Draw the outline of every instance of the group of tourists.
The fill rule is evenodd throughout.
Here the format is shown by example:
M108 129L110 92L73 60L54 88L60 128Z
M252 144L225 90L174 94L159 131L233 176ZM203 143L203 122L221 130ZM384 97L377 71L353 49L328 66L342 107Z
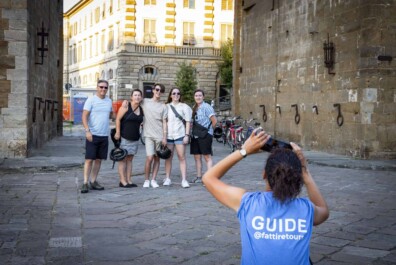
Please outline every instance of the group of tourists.
M108 149L109 118L115 119L115 132L114 139L120 141L119 149L126 150L126 157L118 162L119 187L124 188L138 187L132 180L133 158L137 154L139 143L139 138L144 137L146 151L145 174L145 180L142 188L159 188L157 177L161 160L156 151L165 146L170 150L170 157L165 160L165 178L162 184L167 187L172 184L171 176L173 156L175 152L178 158L181 176L181 187L186 188L190 187L187 177L187 169L185 153L187 144L190 144L190 152L194 157L197 173L193 183L202 183L202 160L204 160L208 170L213 166L212 157L212 151L213 129L217 122L213 107L204 101L204 91L200 89L194 91L195 104L192 108L183 101L180 89L175 87L170 90L166 103L161 101L161 97L165 90L165 85L157 83L152 88L153 97L144 99L141 90L135 89L131 92L130 101L125 100L115 116L112 112L112 102L106 95L109 83L105 80L98 80L96 95L87 99L84 106L82 122L86 132L86 150L84 170L84 182L80 193L87 193L89 189L98 190L105 189L98 183L97 178L102 160L107 158ZM192 136L192 124L207 128L207 133L204 137ZM144 135L140 135L142 123Z
M310 264L309 245L313 226L323 223L329 216L329 210L327 204L309 171L307 162L300 147L296 144L290 143L292 149L278 148L273 150L265 162L262 176L265 186L264 191L251 192L225 183L221 179L230 169L247 156L259 152L271 136L264 131L256 129L246 141L240 150L235 151L213 166L212 149L213 130L217 122L213 108L204 101L204 91L199 89L194 92L195 104L192 109L186 104L182 102L180 89L172 87L165 105L161 100L161 94L165 92L165 87L161 84L154 84L152 91L154 96L150 99L142 99L142 93L138 88L132 91L130 101L124 102L116 117L112 115L112 102L106 95L108 88L108 81L98 80L96 96L88 98L84 106L82 121L86 134L86 151L84 169L84 181L80 193L87 193L89 189L98 190L105 189L96 181L102 160L107 158L108 148L109 118L116 119L116 132L114 138L121 140L120 148L127 150L127 155L118 165L120 181L119 186L125 188L137 187L132 180L132 160L138 149L141 123L143 122L146 153L144 188L158 188L157 177L160 161L156 151L162 146L167 146L171 151L171 156L166 160L164 186L171 185L172 160L174 152L178 155L181 174L181 187L188 188L185 153L186 146L190 141L190 154L194 155L197 175L193 182L204 184L206 188L218 201L236 212L239 220L242 245L242 253L241 264ZM303 185L307 190L308 198L299 198ZM207 172L202 176L202 157L206 164Z

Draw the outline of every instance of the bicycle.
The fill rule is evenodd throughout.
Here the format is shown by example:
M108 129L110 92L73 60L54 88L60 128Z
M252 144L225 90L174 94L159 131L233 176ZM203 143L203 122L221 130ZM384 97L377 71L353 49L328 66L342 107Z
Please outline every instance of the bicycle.
M241 125L237 125L236 126L235 121L242 118L238 116L228 120L230 123L228 129L226 133L226 142L229 147L230 147L231 151L232 152L238 149L241 149L243 142L242 140L243 136L243 128Z

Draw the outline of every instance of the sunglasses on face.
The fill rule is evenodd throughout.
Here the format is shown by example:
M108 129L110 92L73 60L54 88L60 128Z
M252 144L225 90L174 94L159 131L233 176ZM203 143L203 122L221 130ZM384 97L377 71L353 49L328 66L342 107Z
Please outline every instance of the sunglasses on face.
M162 89L156 88L155 87L155 91L160 92L161 90Z
M180 92L173 92L172 95L180 95Z
M103 89L107 90L109 88L106 86L97 86L101 89Z

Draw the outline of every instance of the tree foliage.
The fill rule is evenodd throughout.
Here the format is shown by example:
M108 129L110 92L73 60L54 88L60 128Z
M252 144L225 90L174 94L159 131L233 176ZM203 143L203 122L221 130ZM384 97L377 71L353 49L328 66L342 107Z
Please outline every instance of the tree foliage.
M232 72L233 54L233 40L229 39L227 41L222 44L220 49L221 51L222 62L219 64L219 68L220 76L222 84L226 86L227 88L231 88L232 86L232 82L233 76Z
M175 84L180 90L183 96L183 100L187 103L192 104L194 101L193 93L197 86L196 75L196 69L190 64L188 64L185 62L179 64L179 69L177 73L176 74L176 80Z

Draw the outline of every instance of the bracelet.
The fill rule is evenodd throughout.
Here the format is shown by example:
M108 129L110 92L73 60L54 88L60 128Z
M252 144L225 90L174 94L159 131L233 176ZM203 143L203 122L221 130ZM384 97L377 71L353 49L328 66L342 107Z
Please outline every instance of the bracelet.
M189 134L185 134L185 136L191 136Z

